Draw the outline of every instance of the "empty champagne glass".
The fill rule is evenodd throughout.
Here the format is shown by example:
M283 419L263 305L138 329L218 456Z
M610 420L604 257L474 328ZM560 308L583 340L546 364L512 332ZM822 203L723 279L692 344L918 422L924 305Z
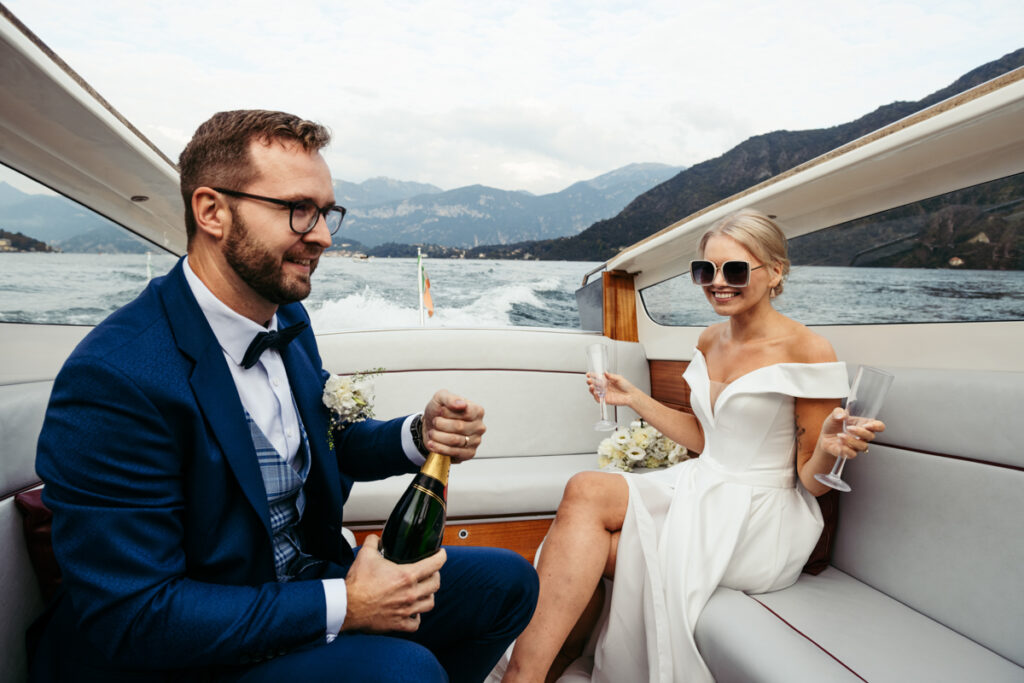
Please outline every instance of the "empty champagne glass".
M600 420L595 423L594 429L600 431L609 431L616 428L616 424L608 419L606 414L607 408L605 400L605 395L607 387L607 380L604 373L612 371L609 362L608 347L600 342L587 346L586 353L588 364L588 372L594 377L594 386L600 402Z
M857 372L846 405L848 416L844 424L844 432L848 432L847 426L862 424L877 417L887 393L894 379L893 375L880 369L868 366L861 366ZM839 455L832 470L827 474L816 474L815 479L820 482L843 492L850 492L852 487L840 478L847 458Z

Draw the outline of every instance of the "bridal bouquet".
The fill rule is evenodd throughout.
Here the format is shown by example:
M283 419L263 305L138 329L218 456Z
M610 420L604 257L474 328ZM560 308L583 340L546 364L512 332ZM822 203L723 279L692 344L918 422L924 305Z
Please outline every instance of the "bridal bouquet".
M612 468L628 472L636 468L658 468L671 466L689 458L687 449L667 438L656 429L640 420L631 423L628 429L620 427L598 445L598 463L603 470Z
M379 368L369 371L356 373L352 375L332 375L325 384L322 399L324 404L331 412L331 430L373 417L374 388L372 378L382 373L384 368Z

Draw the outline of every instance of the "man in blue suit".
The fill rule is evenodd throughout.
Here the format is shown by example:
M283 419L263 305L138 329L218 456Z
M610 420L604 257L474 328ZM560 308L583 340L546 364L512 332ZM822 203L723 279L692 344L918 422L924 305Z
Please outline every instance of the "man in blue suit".
M31 632L34 681L480 681L529 620L536 600L537 575L519 555L496 549L450 548L412 565L396 565L382 558L373 535L355 555L342 536L342 508L353 482L416 471L428 450L451 456L455 463L473 457L485 430L480 406L444 391L437 392L421 414L388 421L362 420L329 436L330 418L321 398L326 377L302 301L309 293L311 276L345 213L335 202L331 176L320 151L330 140L325 128L281 112L239 111L218 113L200 127L180 158L189 255L91 332L71 355L56 380L39 443L37 466L53 516L53 544L63 577L63 589Z

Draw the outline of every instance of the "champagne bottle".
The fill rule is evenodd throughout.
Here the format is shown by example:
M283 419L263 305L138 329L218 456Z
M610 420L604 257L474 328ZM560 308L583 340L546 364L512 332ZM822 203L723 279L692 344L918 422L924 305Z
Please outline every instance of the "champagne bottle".
M386 559L400 564L413 563L434 554L440 549L446 520L446 502L450 457L431 452L423 465L390 514L382 534L381 551Z

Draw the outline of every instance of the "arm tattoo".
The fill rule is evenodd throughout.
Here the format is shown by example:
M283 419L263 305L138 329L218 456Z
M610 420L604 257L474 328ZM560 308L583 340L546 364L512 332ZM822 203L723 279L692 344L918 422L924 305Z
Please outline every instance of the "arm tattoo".
M801 438L805 435L806 431L797 421L796 423L796 446L798 455L801 451Z

